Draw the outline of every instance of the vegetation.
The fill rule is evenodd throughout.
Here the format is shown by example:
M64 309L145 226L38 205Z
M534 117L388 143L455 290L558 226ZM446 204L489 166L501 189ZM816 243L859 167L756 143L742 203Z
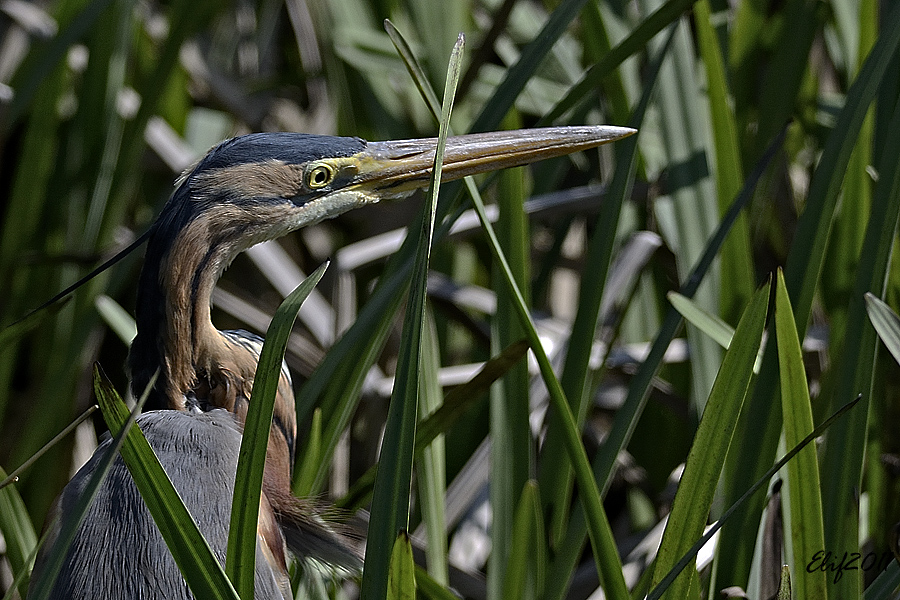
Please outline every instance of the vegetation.
M59 0L44 5L3 2L0 43L0 463L7 473L20 466L94 402L95 361L112 381L95 376L104 414L116 432L127 418L111 389L124 390L140 251L136 251L47 310L29 312L141 236L165 201L178 174L218 140L252 130L291 130L387 139L436 135L449 58L460 31L467 35L450 126L455 133L556 124L630 124L640 134L600 150L442 187L435 214L432 247L426 196L368 207L249 251L226 272L214 299L216 325L264 332L282 299L328 259L332 260L286 341L303 431L294 491L329 497L350 514L363 507L386 518L369 532L365 596L409 597L413 583L422 597L521 598L586 598L602 583L608 597L716 598L724 588L756 598L897 598L896 523L900 522L900 440L897 436L900 274L892 259L900 200L900 5L873 2L671 0L597 1L343 0L339 2ZM0 593L23 595L41 525L53 500L106 425L94 415L0 491ZM301 594L354 597L354 585L333 586L308 574ZM205 563L203 584L229 598L236 593L215 584L223 570ZM121 434L123 457L140 452L138 436ZM275 321L284 335L293 318L289 305ZM698 554L706 526L725 523ZM225 568L239 592L242 574ZM831 422L827 417L861 397Z

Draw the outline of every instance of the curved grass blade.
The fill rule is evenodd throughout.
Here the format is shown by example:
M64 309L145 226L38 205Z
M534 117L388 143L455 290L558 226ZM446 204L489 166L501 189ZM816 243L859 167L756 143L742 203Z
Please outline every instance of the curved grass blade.
M866 307L869 318L879 337L896 361L900 364L900 317L890 309L890 307L871 292L865 293Z
M697 306L692 300L677 292L668 292L667 297L674 308L687 320L725 349L729 348L734 331L729 325L717 316L710 313Z
M805 573L800 570L807 559L825 547L822 517L822 498L817 454L815 447L807 447L800 451L795 460L787 465L787 479L789 503L789 516L795 587L798 598L818 598L825 600L828 596L826 585L825 573L820 570ZM789 447L796 445L804 435L813 429L813 419L800 340L797 335L791 304L785 287L783 274L780 268L777 273L775 300L775 328L778 352L785 444Z
M440 183L442 162L455 90L459 75L464 38L461 34L451 54L446 83L438 138L429 196L430 202L420 235L398 360L394 391L389 408L375 485L366 551L366 565L361 586L361 595L368 599L384 598L387 591L389 569L387 548L392 546L398 534L408 526L410 481L414 448L419 385L419 366L421 362L421 342L425 309L427 274L434 232L434 222Z
M277 310L267 331L254 379L248 411L244 427L235 480L235 488L232 506L226 565L226 572L242 598L252 598L254 593L256 556L260 499L264 467L278 384L284 355L293 324L301 306L324 274L329 264L325 262L299 285L282 303Z
M757 291L739 323L731 344L725 355L709 397L688 456L657 557L653 585L659 582L696 538L702 535L712 503L714 494L739 415L753 375L753 368L762 338L768 307L770 282ZM691 569L676 579L666 592L669 598L687 598L692 582L696 586L696 569Z
M95 366L94 383L99 405L111 432L115 435L127 430L123 438L120 453L150 513L187 583L195 595L202 598L236 600L238 595L165 472L154 452L139 428L129 427L135 417L127 408L115 390Z

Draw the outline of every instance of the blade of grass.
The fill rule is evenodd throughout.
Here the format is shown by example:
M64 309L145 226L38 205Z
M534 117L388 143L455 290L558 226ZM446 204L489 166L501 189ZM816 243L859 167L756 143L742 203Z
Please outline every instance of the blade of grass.
M741 183L744 179L737 130L729 99L727 78L719 42L711 22L711 9L709 0L699 0L694 6L694 18L698 47L706 75L707 89L709 100L713 147L715 158L715 176L720 215L724 214L728 207L726 202L740 191ZM752 296L754 276L748 224L745 216L741 215L735 223L732 233L725 242L721 256L722 263L720 293L721 312L729 322L736 322L742 309Z
M447 531L444 504L446 492L446 454L443 436L438 436L420 452L415 451L419 504L425 526L427 542L425 548L428 572L435 581L446 586L449 581L448 550ZM442 398L441 387L437 377L440 368L439 345L433 316L429 309L423 333L419 415L420 423L441 406ZM421 436L417 429L416 436L416 447Z
M871 292L867 292L865 296L867 312L870 320L876 331L879 337L896 361L900 364L900 317L890 309L890 307Z
M82 493L55 535L52 548L48 551L43 564L43 577L35 583L29 596L30 600L44 600L49 597L58 574L80 526L88 510L110 470L121 448L147 397L146 393L138 401L132 411L128 412L123 403L118 399L128 416L123 418L111 444L89 479ZM116 393L101 376L99 368L95 365L95 391L99 402L102 393L105 402L107 394L111 396ZM56 528L56 524L51 524L46 528L49 532ZM152 388L156 378L155 374L148 388Z
M415 453L420 454L438 435L447 431L490 387L498 379L526 355L528 345L526 341L520 340L507 348L499 355L489 360L469 382L454 388L448 392L439 408L417 426ZM347 494L336 503L339 508L348 509L364 506L368 501L375 478L375 465L354 482Z
M520 292L488 218L482 201L474 183L467 181L475 209L489 242L494 260L500 267L515 303L516 312L526 332L539 366L542 377L549 391L552 410L557 411L562 418L561 434L564 438L569 458L573 465L576 479L587 518L589 536L591 540L598 572L608 594L614 597L627 597L627 590L623 577L621 564L607 517L601 501L599 491L595 483L572 411L532 321L523 297Z
M761 489L768 485L772 477L787 464L805 447L823 434L829 427L860 402L861 395L843 406L819 425L804 439L781 458L738 498L708 530L694 544L651 592L647 596L647 600L658 600L662 594L687 565L692 562L702 547L707 544L742 506Z
M329 263L325 262L299 285L280 305L269 326L257 366L248 410L243 432L236 474L228 541L226 565L226 573L242 598L252 598L254 593L260 499L264 468L277 391L284 355L293 324L301 306L324 274Z
M535 591L543 589L543 575L546 557L543 541L543 521L537 483L531 479L524 486L516 509L511 544L511 548L520 550L509 554L509 563L505 571L502 598L512 598L521 599L535 597Z
M405 532L401 532L395 541L391 555L387 594L388 600L416 600L416 588L415 565L410 540Z
M583 424L589 403L588 384L588 368L614 248L619 221L624 204L631 194L636 167L640 131L613 147L617 157L616 167L606 200L601 206L594 232L590 239L585 264L591 267L584 270L579 288L578 307L569 340L560 381L567 398L573 402L572 408L578 424ZM571 469L567 463L565 445L559 431L561 424L557 413L551 412L548 416L547 432L543 446L539 475L540 488L544 490L545 514L549 515L553 545L570 558L557 563L567 566L566 572L574 568L574 548L559 547L559 537L563 532L563 520L569 516L568 502L571 491ZM641 97L629 121L629 126L639 130L654 92L660 66L673 38L671 32L666 42L654 56L646 73ZM562 574L547 580L558 594L562 594Z
M735 330L717 316L706 311L699 307L688 298L676 292L670 292L666 295L672 305L683 317L726 350L729 346Z
M212 599L237 599L238 595L165 472L159 461L140 429L132 427L125 434L120 453L147 507L190 588L196 596ZM94 380L99 404L111 432L116 435L125 428L132 416L118 394L95 366Z
M5 555L9 562L9 568L17 579L20 575L23 579L26 572L31 569L32 556L36 550L38 542L37 535L23 499L14 486L5 487L6 482L15 482L15 472L7 477L5 471L0 468L0 476L5 477L4 484L0 484L0 531L6 544ZM14 590L19 586L15 583L10 589ZM26 590L21 590L23 597Z
M311 421L307 444L305 446L305 453L299 459L298 471L293 486L294 493L301 497L311 496L314 476L321 459L322 412L320 408L316 408L313 413Z
M531 433L529 395L530 378L527 363L523 360L514 365L490 391L491 486L489 490L492 515L491 522L491 551L487 576L489 598L511 597L504 594L505 571L512 555L521 547L513 544L517 507L525 485L534 468L534 446ZM499 210L497 229L500 233L501 248L510 261L510 266L520 289L529 290L530 266L529 229L523 205L525 197L524 169L506 169L499 173L497 185L497 205ZM494 269L492 276L492 285L497 297L497 309L491 321L491 345L493 353L526 335L515 313L512 300L500 274ZM513 120L512 112L506 122Z
M647 357L639 367L633 379L624 403L618 411L612 428L594 461L593 470L601 491L604 496L611 482L617 457L629 442L649 396L651 384L662 363L665 352L675 335L681 322L681 316L672 307L666 314L664 321ZM780 147L785 137L785 131L772 143L746 182L710 241L704 253L680 291L686 297L692 297L708 266L714 259L737 216L749 201L759 180ZM561 598L564 591L564 584L580 553L584 543L585 525L584 514L576 509L568 527L562 546L564 555L558 562L570 566L561 572L555 569L548 581L556 583L554 598Z
M657 557L652 585L657 585L675 564L677 560L703 532L723 465L743 403L749 387L766 320L771 281L757 291L739 323L731 344L725 355L706 405L685 465ZM695 568L675 579L667 591L667 598L687 598L691 585L697 586Z
M792 560L796 593L798 598L819 598L826 600L828 596L825 575L821 570L803 573L802 569L810 557L825 547L822 519L822 498L817 455L814 447L807 447L801 451L787 467L787 480L789 505L784 512L790 525ZM775 296L775 328L778 352L784 422L784 440L788 447L794 446L813 429L813 419L800 340L797 336L791 304L785 287L783 274L780 268L777 273Z
M441 115L441 123L430 190L430 203L420 236L404 324L394 391L389 408L375 485L366 551L366 564L360 592L364 597L373 599L384 598L387 591L388 573L387 548L408 525L410 479L414 447L419 384L418 370L420 365L421 341L425 307L427 274L434 232L434 221L438 197L443 153L449 126L453 97L458 79L464 38L460 36L451 54Z
M875 373L877 338L866 317L865 296L867 292L884 295L893 244L900 215L900 170L896 158L900 150L900 106L898 106L888 127L884 147L878 167L880 176L877 182L848 310L843 352L834 392L835 396L863 393L863 408L829 432L822 461L822 495L830 501L825 506L824 520L827 548L852 552L859 552L858 534L859 520L854 490L861 488ZM862 585L860 574L857 570L835 582L834 597L846 597L859 591ZM900 11L896 11L897 19L900 27Z

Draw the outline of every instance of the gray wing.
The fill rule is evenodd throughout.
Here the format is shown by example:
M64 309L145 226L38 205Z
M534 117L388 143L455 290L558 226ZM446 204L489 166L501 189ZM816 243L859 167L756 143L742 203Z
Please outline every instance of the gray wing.
M193 598L120 457L115 462L78 530L53 589L52 599L132 599L187 600ZM217 557L224 565L235 474L241 437L231 414L224 410L196 413L164 410L144 413L137 422ZM283 565L271 565L257 545L256 598L280 600L291 597L289 583ZM64 521L111 441L107 439L63 491L54 509ZM44 555L36 563L32 582L43 576ZM52 538L44 547L51 547Z

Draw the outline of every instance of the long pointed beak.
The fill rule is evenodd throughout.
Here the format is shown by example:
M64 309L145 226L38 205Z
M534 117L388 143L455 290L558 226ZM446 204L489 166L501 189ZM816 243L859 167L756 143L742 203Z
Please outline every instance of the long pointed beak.
M578 126L574 127L554 127L472 134L448 137L443 160L442 181L449 181L484 172L517 166L593 148L635 134L635 129L611 126ZM378 192L384 196L400 195L429 185L438 138L378 142L369 142L365 151L356 155L358 171L352 184Z

